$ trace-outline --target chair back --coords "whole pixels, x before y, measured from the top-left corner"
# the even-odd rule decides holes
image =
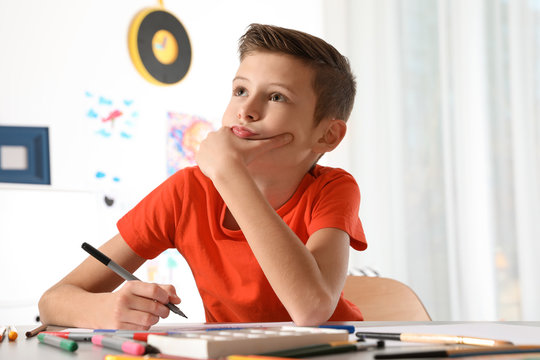
[[[356,305],[362,313],[365,321],[431,321],[431,318],[420,299],[412,289],[406,285],[394,279],[379,277],[356,276],[348,275],[346,281],[343,291],[344,297]]]

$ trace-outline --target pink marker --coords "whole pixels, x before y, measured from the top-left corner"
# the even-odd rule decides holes
[[[154,352],[155,348],[151,347],[149,350],[150,345],[144,345],[136,341],[117,336],[109,335],[93,335],[92,338],[92,342],[93,344],[124,352],[125,353],[133,355],[142,355],[148,352]]]

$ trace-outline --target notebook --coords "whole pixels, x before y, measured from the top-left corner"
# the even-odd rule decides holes
[[[241,355],[249,355],[272,351],[283,350],[298,347],[338,341],[347,341],[349,337],[348,330],[320,328],[287,326],[275,328],[250,328],[234,330],[225,330],[201,332],[196,332],[171,335],[148,335],[148,344],[156,347],[164,354],[202,359],[215,358],[236,354]]]

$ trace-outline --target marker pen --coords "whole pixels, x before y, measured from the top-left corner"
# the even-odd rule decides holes
[[[91,340],[93,344],[105,347],[116,350],[122,351],[125,353],[133,355],[142,355],[148,352],[152,352],[156,353],[158,352],[156,348],[150,345],[147,345],[137,341],[132,340],[117,336],[109,335],[94,335]]]
[[[72,340],[62,338],[52,335],[45,334],[40,332],[37,336],[38,340],[42,343],[57,347],[70,352],[77,350],[78,346],[76,342]]]
[[[96,334],[93,332],[54,332],[44,331],[46,332],[41,332],[39,333],[44,334],[56,336],[61,338],[68,339],[76,341],[91,341],[92,336]]]

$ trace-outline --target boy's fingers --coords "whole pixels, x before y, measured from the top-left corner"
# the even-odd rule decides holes
[[[127,305],[130,308],[128,309],[147,314],[152,315],[152,318],[159,317],[167,317],[169,313],[169,309],[163,304],[157,301],[137,296],[130,299]],[[128,312],[129,316],[133,316],[133,312]],[[129,319],[125,319],[126,321]]]
[[[162,285],[164,284],[160,285],[168,294],[169,298],[169,301],[175,304],[177,304],[181,302],[181,301],[180,297],[176,294],[176,290],[174,286],[172,285]]]
[[[268,151],[288,144],[293,140],[293,135],[289,133],[284,133],[269,138],[257,140],[248,140],[249,147],[253,147],[258,149],[262,152]]]
[[[126,313],[124,317],[122,322],[127,325],[128,324],[132,324],[138,327],[143,327],[143,329],[147,329],[151,326],[156,324],[159,320],[161,318],[167,317],[168,313],[164,316],[163,316],[145,311],[145,310],[132,309]]]
[[[129,291],[135,295],[145,298],[158,301],[163,304],[168,303],[169,295],[167,291],[157,284],[151,283],[147,283],[139,281],[130,281],[125,285],[129,287]]]

